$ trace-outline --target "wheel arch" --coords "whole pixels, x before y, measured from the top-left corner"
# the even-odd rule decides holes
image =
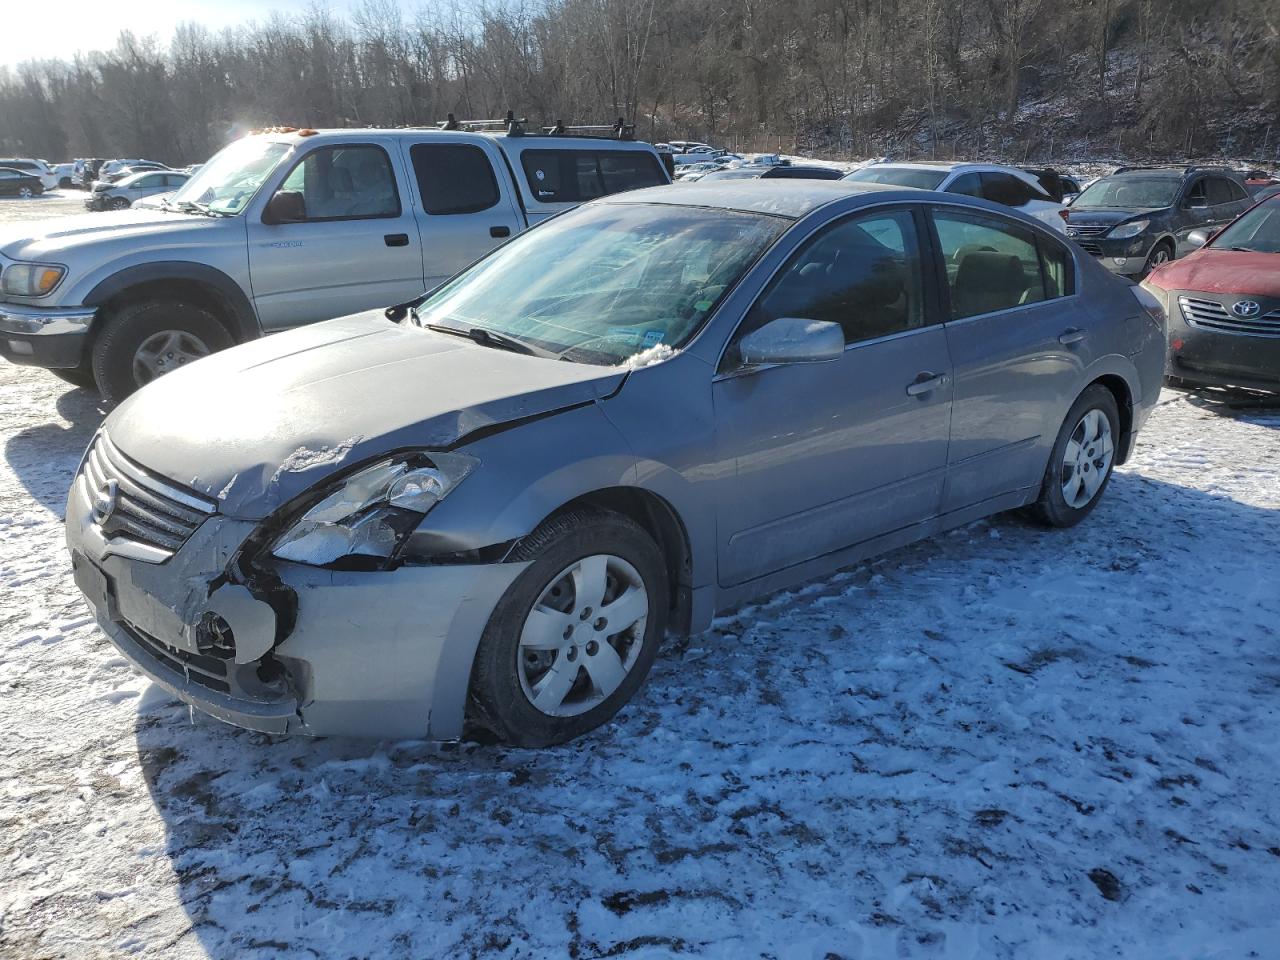
[[[139,265],[122,270],[99,282],[84,299],[85,305],[110,309],[121,304],[152,298],[177,298],[193,301],[209,309],[220,318],[236,342],[244,342],[260,335],[260,328],[255,311],[242,289],[228,276],[218,269],[199,263],[166,261]]]
[[[1134,423],[1134,395],[1131,387],[1126,379],[1118,373],[1105,373],[1092,379],[1081,391],[1081,394],[1091,386],[1099,385],[1111,392],[1116,402],[1120,420],[1120,437],[1117,446],[1116,464],[1122,464],[1127,461],[1134,445],[1133,427]]]

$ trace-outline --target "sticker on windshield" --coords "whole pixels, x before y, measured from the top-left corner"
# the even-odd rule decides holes
[[[664,332],[656,329],[652,329],[645,332],[643,336],[643,344],[646,348],[654,346],[661,342],[664,337]]]

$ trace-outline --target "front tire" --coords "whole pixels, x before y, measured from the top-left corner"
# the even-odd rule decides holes
[[[108,208],[112,210],[124,210],[130,208],[130,202],[128,199],[121,197],[117,197],[111,199],[108,203]]]
[[[521,747],[542,747],[571,740],[607,722],[635,693],[649,671],[665,632],[670,587],[662,555],[652,538],[629,518],[607,510],[571,510],[547,521],[517,547],[512,559],[533,561],[499,601],[482,636],[472,671],[468,718],[504,742]]]
[[[1161,241],[1152,248],[1144,264],[1140,279],[1147,277],[1153,270],[1162,265],[1172,261],[1175,257],[1175,253],[1172,247],[1165,241]]]
[[[92,373],[104,400],[114,406],[140,387],[175,369],[179,369],[202,357],[233,345],[233,338],[215,315],[203,306],[171,300],[147,300],[125,306],[109,316],[92,349]]]
[[[1104,386],[1094,383],[1084,391],[1068,412],[1052,450],[1043,480],[1040,496],[1031,509],[1034,516],[1048,526],[1066,528],[1079,523],[1095,508],[1107,486],[1114,466],[1116,446],[1119,436],[1119,413],[1114,395]]]

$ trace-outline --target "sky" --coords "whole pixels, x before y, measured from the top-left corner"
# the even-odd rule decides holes
[[[54,5],[58,15],[48,20],[18,22],[9,18],[0,33],[0,65],[12,66],[29,59],[73,58],[74,53],[113,48],[119,31],[130,30],[139,36],[154,35],[166,44],[179,22],[195,22],[215,30],[253,20],[264,21],[273,11],[287,14],[300,13],[312,5],[313,0],[154,0],[139,0],[105,5],[98,0],[62,0]],[[352,0],[333,0],[327,5],[337,13],[344,13],[354,5]]]

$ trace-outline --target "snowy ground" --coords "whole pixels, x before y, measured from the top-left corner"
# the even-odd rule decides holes
[[[79,455],[101,415],[93,398],[45,374],[0,364],[0,957],[527,957],[1034,958],[1197,960],[1277,956],[1280,946],[1280,410],[1231,411],[1204,398],[1166,392],[1133,461],[1118,472],[1101,506],[1081,528],[1052,534],[1002,516],[743,609],[691,642],[670,645],[635,703],[594,737],[550,751],[272,739],[195,717],[132,671],[88,620],[61,547],[60,509]]]

